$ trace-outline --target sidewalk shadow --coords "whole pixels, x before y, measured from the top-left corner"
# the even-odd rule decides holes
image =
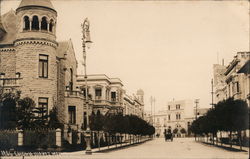
[[[124,145],[120,146],[107,149],[101,150],[99,150],[93,153],[99,153],[108,152],[112,151],[119,150],[134,146],[137,146],[144,143],[148,141],[152,141],[150,140],[152,139],[148,140],[138,143],[135,143],[127,145]]]
[[[216,145],[211,143],[201,142],[203,144],[212,146],[220,148],[226,150],[236,152],[249,152],[245,150],[241,150],[236,148],[224,146],[222,145],[223,146],[219,145]]]

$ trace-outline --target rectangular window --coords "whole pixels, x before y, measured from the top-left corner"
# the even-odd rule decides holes
[[[68,116],[69,120],[68,118],[69,124],[75,124],[76,122],[76,110],[75,106],[68,106]]]
[[[102,95],[102,91],[99,87],[98,89],[95,89],[95,92],[96,98],[100,98]]]
[[[176,107],[176,109],[180,109],[180,104],[177,104]]]
[[[169,114],[168,117],[169,122],[171,119]]]
[[[48,115],[48,98],[40,97],[38,99],[38,105],[40,112],[38,114],[39,117],[43,117]]]
[[[168,110],[170,110],[170,105],[168,105]]]
[[[236,82],[236,90],[238,94],[240,92],[239,87],[239,82]]]
[[[112,101],[116,101],[116,92],[111,92],[111,99]]]
[[[42,78],[48,78],[48,55],[39,55],[39,77]]]

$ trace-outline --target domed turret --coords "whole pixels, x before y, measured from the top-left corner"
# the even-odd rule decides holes
[[[56,21],[57,13],[52,4],[49,0],[22,0],[19,6],[16,10],[16,12],[18,19],[18,32],[17,39],[24,38],[32,38],[49,39],[47,40],[55,41],[56,37],[55,38],[56,26]]]
[[[21,87],[21,91],[24,96],[32,93],[37,95],[36,100],[41,96],[45,97],[52,102],[56,97],[57,83],[56,85],[57,77],[57,67],[56,50],[58,45],[55,34],[57,13],[49,0],[22,0],[19,6],[16,10],[17,20],[17,35],[14,44],[16,48],[16,72],[19,72],[22,79],[19,84],[26,87]],[[38,84],[44,86],[42,91],[38,86],[37,88]],[[50,93],[50,97],[46,96]]]
[[[23,9],[27,8],[28,7],[40,7],[50,9],[55,11],[56,12],[51,2],[49,1],[51,0],[22,0],[18,8],[17,7],[17,11]]]

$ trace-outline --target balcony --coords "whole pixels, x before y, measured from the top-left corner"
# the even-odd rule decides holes
[[[21,78],[0,78],[0,86],[3,87],[16,87],[20,86],[19,82]]]
[[[84,94],[79,91],[77,91],[65,90],[65,97],[70,97],[74,98],[72,97],[81,98],[85,98]]]
[[[109,106],[110,104],[108,100],[95,99],[93,104],[96,105],[104,105],[102,106],[106,105],[104,106]]]

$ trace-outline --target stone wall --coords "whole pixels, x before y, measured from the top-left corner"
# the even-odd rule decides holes
[[[15,77],[16,69],[16,62],[15,58],[16,54],[14,48],[2,48],[4,49],[0,49],[0,73],[5,73],[5,78],[13,78]]]
[[[37,104],[38,100],[38,97],[45,97],[50,99],[48,105],[50,110],[57,102],[57,65],[56,61],[55,48],[46,41],[40,41],[35,40],[31,41],[24,41],[21,43],[16,43],[16,71],[21,73],[20,87],[21,91],[21,97],[31,97]],[[39,78],[39,54],[48,55],[48,78]]]
[[[69,120],[68,113],[68,106],[75,106],[76,108],[76,126],[77,124],[80,128],[83,122],[83,98],[77,97],[65,97],[65,113],[66,121],[68,124],[68,118]]]

